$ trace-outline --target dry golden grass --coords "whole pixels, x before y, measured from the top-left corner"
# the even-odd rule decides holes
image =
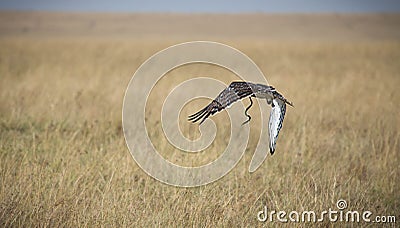
[[[254,226],[269,225],[257,221],[256,214],[267,204],[269,209],[292,211],[312,210],[319,211],[335,208],[337,199],[345,199],[352,210],[370,210],[376,215],[398,215],[400,207],[400,164],[399,123],[400,43],[395,36],[391,39],[338,42],[314,41],[267,41],[256,38],[225,41],[250,56],[268,77],[268,81],[294,102],[296,108],[289,108],[274,157],[269,156],[259,170],[251,174],[247,171],[258,137],[259,121],[256,108],[250,112],[253,116],[251,138],[246,154],[233,171],[217,182],[198,188],[176,188],[158,182],[143,172],[133,160],[125,144],[121,126],[121,113],[124,91],[132,75],[141,63],[157,51],[185,38],[176,41],[83,37],[28,37],[13,34],[1,37],[0,45],[0,225],[5,226],[147,226],[151,225],[170,226]],[[236,76],[215,67],[196,65],[174,71],[170,74],[186,76],[165,78],[160,84],[165,90],[150,97],[155,106],[153,112],[157,113],[160,98],[172,86],[191,76],[214,76],[228,83]],[[153,114],[148,125],[151,137],[156,140],[168,159],[187,164],[200,157],[180,156],[167,145],[156,122],[158,116]],[[212,160],[225,146],[217,144],[203,153],[201,162]],[[223,113],[212,118],[224,128]],[[219,143],[226,139],[226,129],[218,132]],[[188,130],[191,126],[182,121],[183,127]],[[192,112],[188,106],[183,112]],[[328,225],[326,221],[317,225]]]

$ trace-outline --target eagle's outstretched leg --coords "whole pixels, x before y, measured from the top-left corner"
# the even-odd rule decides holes
[[[251,107],[253,104],[252,98],[250,97],[249,96],[250,101],[250,105],[246,108],[245,113],[245,114],[248,118],[249,119],[242,123],[242,125],[243,125],[247,123],[251,120],[251,117],[247,112]]]

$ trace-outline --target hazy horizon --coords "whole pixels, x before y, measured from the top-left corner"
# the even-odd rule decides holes
[[[38,0],[34,1],[22,0],[15,0],[17,1],[0,2],[0,10],[32,11],[52,11],[75,12],[126,12],[149,13],[245,13],[375,13],[385,13],[386,12],[391,13],[400,12],[400,3],[395,0],[385,0],[381,1],[365,0],[345,1],[347,0],[327,1],[310,0],[308,1],[284,0],[278,2],[269,0],[265,1],[251,0],[245,2],[236,0],[232,1],[224,0],[215,1],[207,0],[201,2],[195,1],[189,1],[181,2],[177,0],[167,1],[155,0],[143,2],[135,0],[131,1],[125,0],[110,1],[100,0],[65,1],[57,0],[53,1],[47,0]]]

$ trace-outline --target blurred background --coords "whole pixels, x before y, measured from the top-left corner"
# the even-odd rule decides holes
[[[315,1],[226,1],[84,1],[17,0],[0,2],[0,225],[8,226],[261,226],[256,217],[266,204],[270,210],[313,210],[319,212],[334,207],[338,199],[346,199],[349,210],[372,211],[374,215],[397,215],[400,208],[399,118],[400,52],[400,4],[396,0]],[[269,82],[294,103],[295,108],[288,108],[274,156],[269,156],[257,172],[248,174],[248,165],[259,139],[260,125],[259,109],[253,108],[248,112],[252,115],[250,140],[245,155],[234,170],[217,182],[197,188],[177,188],[162,184],[142,171],[132,158],[125,143],[121,123],[122,102],[125,90],[133,74],[144,61],[157,52],[174,44],[195,40],[209,40],[227,44],[245,53],[260,67]],[[211,146],[199,154],[184,153],[171,146],[164,136],[160,123],[162,102],[174,86],[190,78],[210,76],[227,84],[239,78],[227,69],[205,64],[190,64],[167,73],[149,96],[146,123],[148,134],[163,157],[174,163],[189,166],[205,164],[214,160],[223,152],[229,138],[229,125],[225,111],[213,117],[218,129],[217,138]],[[189,139],[199,137],[198,127],[187,122],[186,116],[197,111],[209,101],[204,99],[185,106],[180,117],[180,128]],[[327,226],[329,221],[322,221],[321,226]],[[275,222],[274,225],[292,225]]]

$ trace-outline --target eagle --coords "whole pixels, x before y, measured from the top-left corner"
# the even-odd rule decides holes
[[[221,111],[222,110],[231,106],[235,102],[248,97],[250,100],[250,105],[245,109],[245,114],[248,118],[242,125],[247,123],[251,120],[251,116],[246,113],[251,107],[253,103],[252,98],[253,97],[261,99],[266,99],[267,103],[273,108],[271,109],[268,127],[269,127],[269,147],[271,155],[273,155],[275,151],[278,135],[282,127],[282,125],[286,111],[286,104],[287,104],[293,107],[293,104],[289,101],[272,86],[242,81],[234,81],[226,88],[210,103],[204,108],[196,113],[188,116],[188,120],[194,123],[200,120],[199,125],[201,125],[209,116]]]

